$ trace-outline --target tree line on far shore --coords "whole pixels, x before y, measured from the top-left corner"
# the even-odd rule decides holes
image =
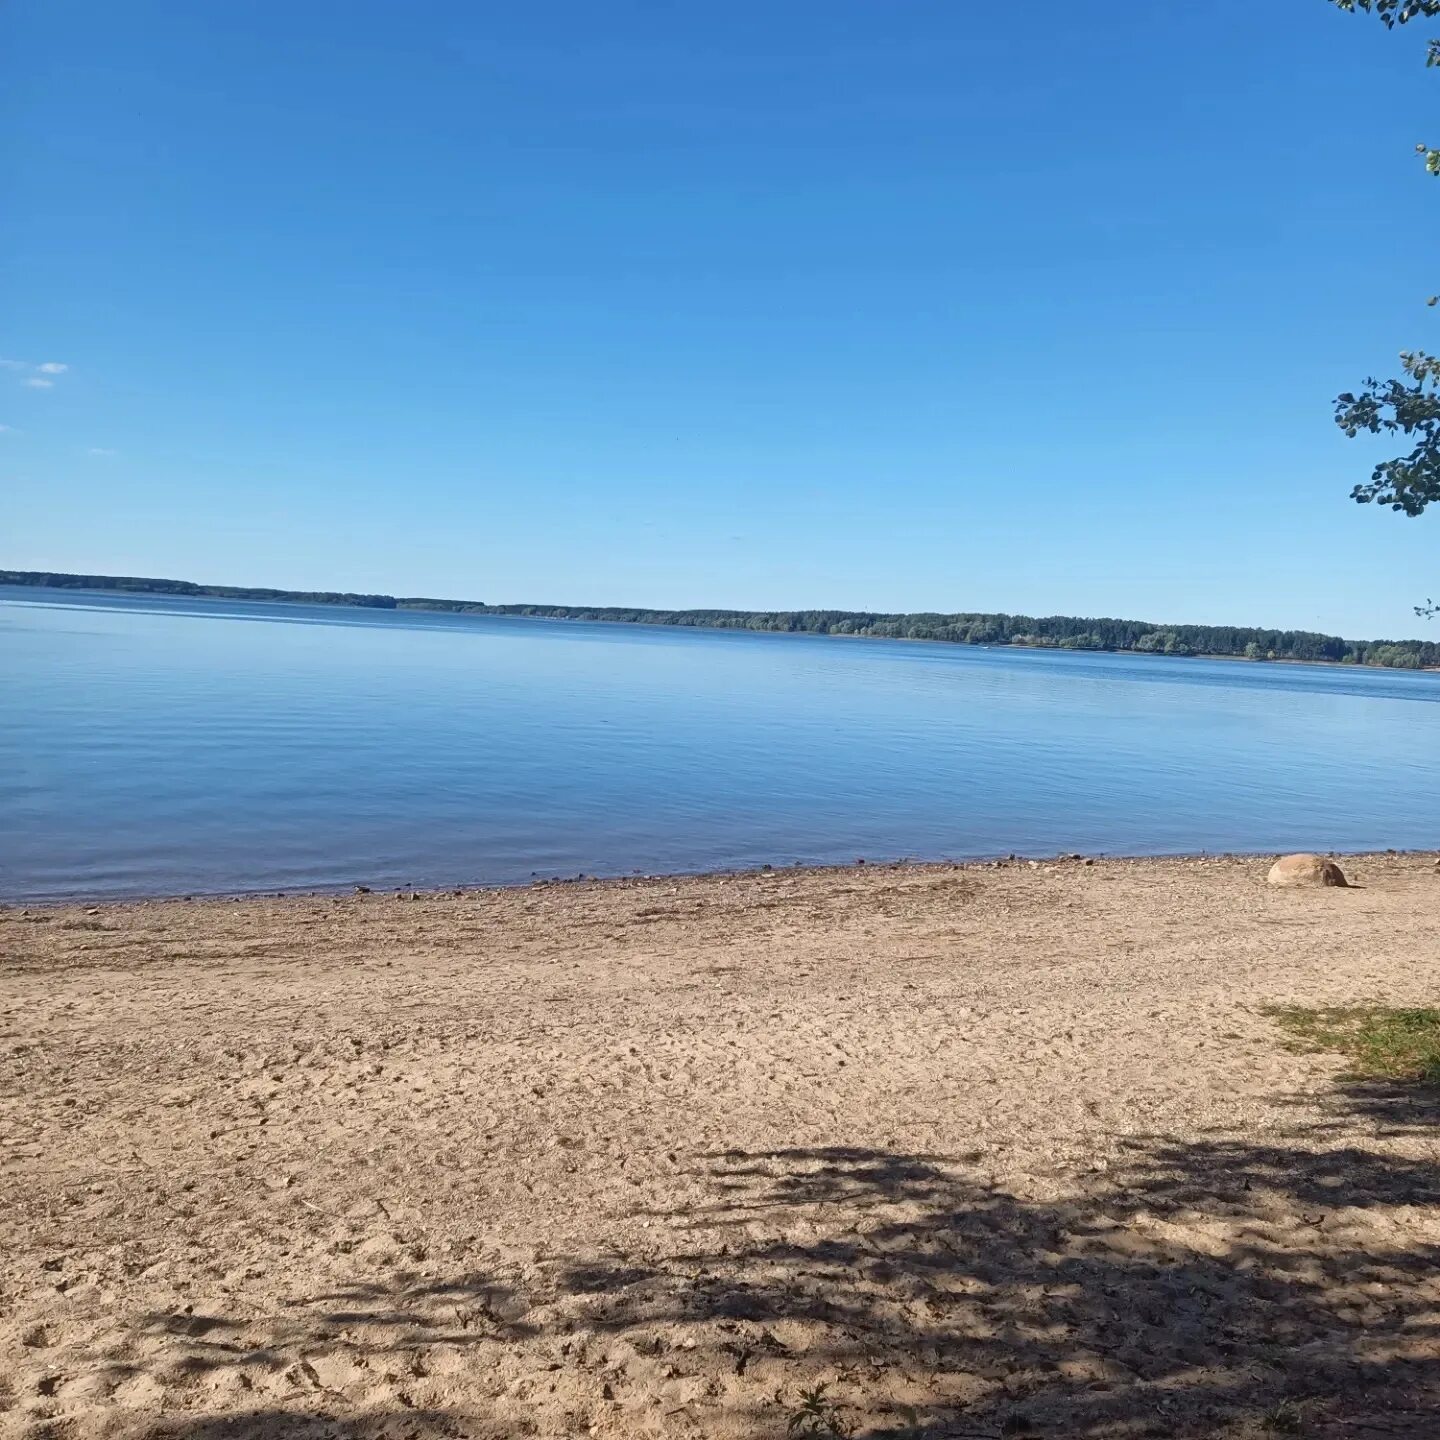
[[[70,589],[295,603],[328,604],[390,609],[398,608],[396,598],[389,596],[325,591],[307,592],[264,587],[208,585],[172,579],[0,570],[0,584],[16,586],[42,586],[47,588]]]
[[[1354,641],[1314,632],[1252,627],[1172,624],[1105,618],[966,613],[897,613],[812,610],[763,612],[710,609],[682,610],[518,604],[488,605],[481,602],[340,592],[308,592],[259,587],[205,585],[176,580],[0,570],[0,584],[161,595],[355,606],[369,608],[538,617],[542,618],[933,641],[978,645],[1002,645],[1082,651],[1111,651],[1178,656],[1211,655],[1262,661],[1309,661],[1416,669],[1440,667],[1440,641]]]

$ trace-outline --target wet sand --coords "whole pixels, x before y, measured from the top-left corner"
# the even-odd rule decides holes
[[[1259,859],[888,867],[583,884],[410,897],[383,895],[0,909],[0,1433],[68,1440],[99,1436],[781,1436],[809,1386],[827,1384],[819,1409],[854,1436],[1419,1436],[1440,1433],[1440,1103],[1432,1093],[1345,1082],[1339,1057],[1291,1053],[1264,1009],[1271,1004],[1434,1003],[1440,983],[1440,879],[1429,856],[1346,859],[1356,890],[1274,890]]]

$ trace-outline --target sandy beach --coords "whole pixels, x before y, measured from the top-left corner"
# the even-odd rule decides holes
[[[889,867],[575,884],[461,893],[198,901],[0,910],[0,1433],[55,1440],[108,1436],[780,1437],[811,1387],[824,1384],[810,1433],[873,1437],[1420,1436],[1440,1434],[1440,1104],[1431,1093],[1344,1081],[1340,1056],[1294,1053],[1266,1011],[1272,1004],[1434,1003],[1440,972],[1440,879],[1429,856],[1348,858],[1354,890],[1275,890],[1260,859]]]

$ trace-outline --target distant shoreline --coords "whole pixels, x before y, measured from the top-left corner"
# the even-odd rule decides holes
[[[1032,616],[996,612],[904,613],[818,609],[784,611],[684,610],[486,603],[435,598],[213,585],[171,579],[0,570],[0,585],[149,598],[229,600],[248,603],[305,604],[354,609],[519,617],[771,633],[802,633],[857,638],[917,640],[985,647],[1170,656],[1174,658],[1244,659],[1253,663],[1305,663],[1407,670],[1440,670],[1440,641],[1347,640],[1342,637],[1290,629],[1149,622],[1106,617]]]

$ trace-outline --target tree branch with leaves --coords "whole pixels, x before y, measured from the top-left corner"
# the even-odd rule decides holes
[[[1335,422],[1350,439],[1362,432],[1402,435],[1413,443],[1407,454],[1376,464],[1369,481],[1355,486],[1350,495],[1359,503],[1381,503],[1412,517],[1421,515],[1432,502],[1440,501],[1440,359],[1421,351],[1403,351],[1400,357],[1404,378],[1381,381],[1368,377],[1359,393],[1344,392],[1335,401]],[[1329,0],[1344,12],[1374,14],[1389,30],[1422,19],[1440,17],[1440,0]],[[1440,150],[1421,142],[1415,147],[1428,174],[1440,177]],[[1426,64],[1430,67],[1440,66],[1440,38],[1428,41]],[[1422,616],[1440,615],[1440,606],[1432,601],[1415,609]],[[1440,296],[1430,296],[1428,304],[1435,307]]]

